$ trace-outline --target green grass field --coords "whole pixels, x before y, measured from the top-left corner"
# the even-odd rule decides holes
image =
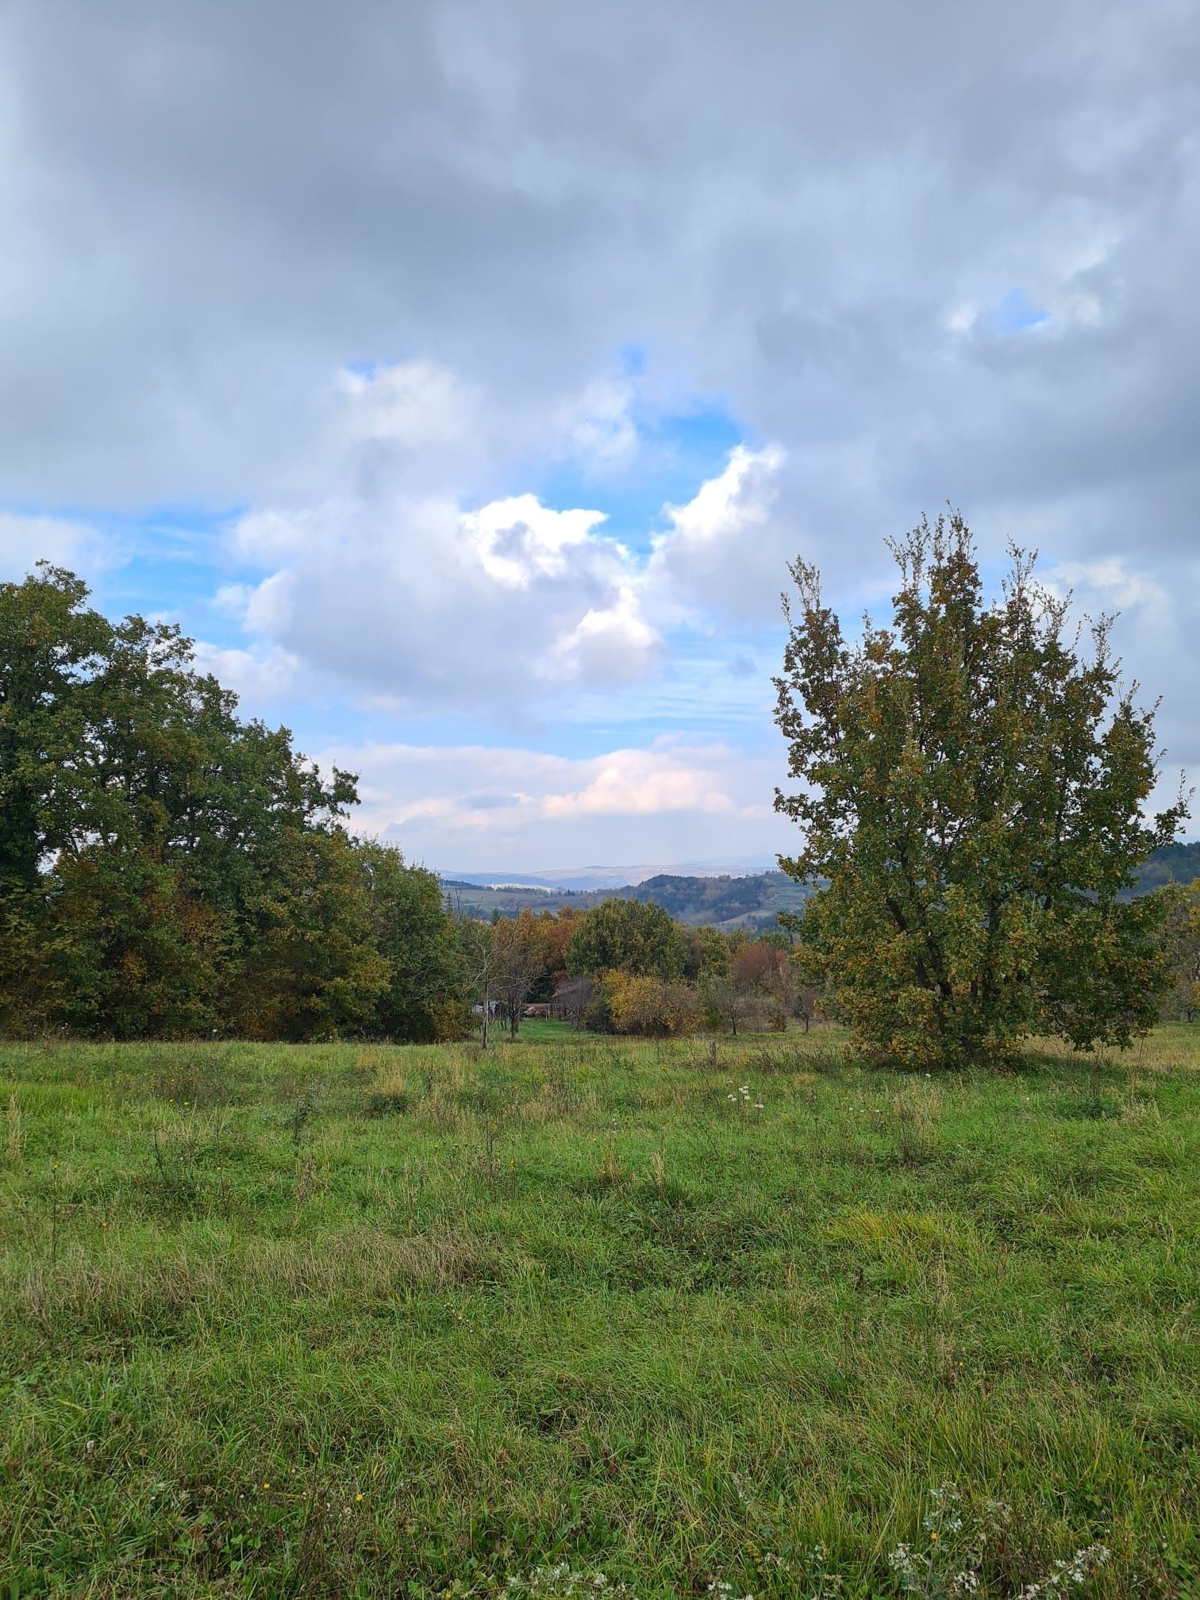
[[[1059,1051],[1032,1055],[1023,1072],[934,1082],[858,1069],[834,1034],[663,1045],[577,1039],[550,1028],[498,1048],[0,1045],[0,1593],[4,1596],[613,1594],[770,1597],[1192,1595],[1200,1592],[1197,1305],[1200,1294],[1200,1030],[1179,1027],[1090,1072]]]

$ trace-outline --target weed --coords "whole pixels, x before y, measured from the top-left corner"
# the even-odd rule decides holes
[[[576,1112],[579,1102],[579,1085],[578,1062],[575,1056],[565,1052],[550,1054],[546,1064],[546,1084],[555,1112],[562,1117],[570,1117]]]
[[[21,1111],[16,1092],[9,1095],[6,1120],[6,1160],[8,1165],[15,1168],[21,1166],[24,1148],[24,1136]]]
[[[660,1198],[665,1197],[666,1191],[664,1160],[662,1152],[656,1151],[651,1154],[651,1164],[654,1186]]]
[[[1004,1563],[1011,1534],[1012,1512],[1007,1503],[989,1498],[980,1506],[968,1505],[953,1484],[945,1484],[930,1492],[928,1508],[922,1520],[922,1539],[897,1545],[887,1559],[904,1594],[916,1595],[925,1600],[965,1600],[984,1591],[989,1577]],[[1071,1557],[1055,1561],[1050,1571],[1021,1586],[1017,1600],[1053,1600],[1082,1585],[1090,1574],[1108,1563],[1112,1552],[1099,1542],[1078,1548]]]
[[[287,1122],[295,1156],[299,1156],[305,1132],[315,1115],[317,1105],[315,1092],[312,1084],[306,1084],[295,1099],[288,1117]]]
[[[295,1198],[297,1206],[302,1205],[313,1191],[316,1179],[316,1166],[312,1155],[298,1157],[296,1170],[295,1191]]]
[[[192,1128],[181,1132],[166,1129],[155,1122],[151,1130],[151,1147],[155,1176],[155,1189],[160,1200],[167,1206],[187,1211],[195,1204],[200,1192],[196,1138]]]
[[[511,1575],[500,1592],[517,1600],[524,1596],[538,1596],[550,1600],[558,1600],[573,1596],[580,1600],[587,1596],[628,1595],[632,1597],[637,1593],[623,1582],[613,1583],[601,1570],[588,1573],[574,1570],[568,1562],[562,1561],[553,1565],[538,1567],[526,1576]]]
[[[601,1190],[623,1188],[627,1181],[627,1176],[614,1144],[610,1142],[606,1144],[596,1171],[596,1183]]]

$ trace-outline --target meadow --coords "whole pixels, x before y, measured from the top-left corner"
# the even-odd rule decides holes
[[[661,1043],[581,1038],[545,1025],[495,1047],[0,1044],[0,1596],[8,1597],[562,1595],[769,1597],[1195,1595],[1200,1592],[1200,1401],[1196,1303],[1200,1286],[1200,1028],[1164,1027],[1128,1055],[1085,1065],[1053,1046],[1031,1051],[1019,1071],[933,1080],[857,1066],[838,1033]]]

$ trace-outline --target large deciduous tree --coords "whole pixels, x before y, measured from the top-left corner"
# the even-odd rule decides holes
[[[349,1033],[425,1038],[462,1022],[458,948],[434,876],[406,867],[397,852],[350,840],[342,821],[357,797],[354,776],[334,769],[329,781],[294,751],[289,732],[238,718],[236,696],[194,669],[191,644],[176,629],[131,617],[115,624],[87,605],[87,587],[71,574],[45,565],[20,584],[0,584],[0,1028],[21,1034],[50,1029],[121,1038],[235,1032],[300,1040]]]
[[[683,980],[690,952],[686,938],[666,910],[655,903],[615,897],[603,902],[577,920],[566,952],[567,970],[574,976],[596,976],[609,971],[620,971],[634,977],[651,976],[670,983]]]
[[[909,1066],[947,1067],[1005,1059],[1022,1037],[1041,1030],[1062,1035],[1078,1048],[1126,1044],[1153,1022],[1166,973],[1157,934],[1162,912],[1148,897],[1123,905],[1117,897],[1152,850],[1172,840],[1185,813],[1183,800],[1148,822],[1142,809],[1157,778],[1152,712],[1137,708],[1109,649],[1110,618],[1091,623],[1086,653],[1067,631],[1068,602],[1035,583],[1033,557],[1015,548],[999,599],[986,603],[973,540],[960,514],[951,514],[889,543],[901,573],[890,627],[865,619],[861,641],[852,645],[822,597],[817,570],[800,560],[791,569],[800,603],[784,603],[790,630],[778,692],[777,721],[790,746],[789,772],[802,787],[775,802],[804,832],[803,850],[780,864],[794,878],[823,886],[804,917],[804,939],[818,949],[861,1044],[877,1058]]]

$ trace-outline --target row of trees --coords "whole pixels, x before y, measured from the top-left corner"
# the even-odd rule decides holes
[[[88,605],[87,587],[72,574],[44,565],[23,583],[0,585],[0,1028],[10,1032],[58,1030],[116,1038],[221,1034],[300,1040],[356,1033],[411,1039],[432,1039],[463,1027],[465,980],[461,950],[435,875],[407,866],[396,849],[350,838],[343,821],[356,799],[354,775],[335,770],[327,781],[294,750],[289,732],[238,718],[236,697],[194,667],[190,643],[176,629],[134,617],[114,624]]]
[[[354,775],[336,770],[326,779],[294,749],[289,732],[239,717],[236,696],[196,669],[190,643],[174,628],[133,617],[114,624],[89,605],[86,585],[69,573],[45,565],[22,583],[0,585],[0,1030],[21,1034],[55,1032],[114,1038],[223,1036],[296,1040],[352,1036],[426,1040],[461,1036],[478,1016],[485,1034],[496,1013],[515,1033],[526,1003],[550,1000],[564,981],[577,980],[579,1022],[652,1033],[692,1027],[701,1014],[698,984],[735,1026],[749,1017],[761,974],[739,967],[738,945],[710,928],[684,929],[657,905],[613,900],[582,916],[523,915],[491,926],[454,914],[434,874],[406,864],[398,850],[352,836],[345,822],[357,799]]]
[[[783,867],[815,891],[802,917],[781,915],[778,935],[754,940],[680,925],[652,901],[613,899],[582,915],[523,915],[491,926],[453,915],[433,874],[408,866],[397,851],[347,832],[357,780],[336,768],[327,779],[294,751],[288,731],[238,717],[236,697],[195,667],[190,644],[176,629],[134,617],[114,624],[90,607],[83,583],[48,565],[20,584],[0,584],[0,1028],[120,1037],[228,1035],[295,1040],[354,1035],[425,1041],[460,1034],[477,1014],[485,1037],[497,1014],[516,1032],[526,1003],[555,997],[581,1026],[645,1033],[774,1026],[824,1013],[850,1023],[863,1049],[882,1061],[929,1068],[1006,1060],[1029,1033],[1058,1033],[1079,1048],[1126,1044],[1164,1012],[1189,1018],[1200,1010],[1200,891],[1171,886],[1129,902],[1126,892],[1151,851],[1173,839],[1186,812],[1184,796],[1151,820],[1143,810],[1157,778],[1152,719],[1119,684],[1106,618],[1093,624],[1088,653],[1066,632],[1067,602],[1034,583],[1032,559],[1016,551],[999,602],[986,604],[973,542],[956,515],[893,545],[901,573],[892,622],[848,643],[812,569],[801,563],[777,710],[798,788],[776,804],[801,826],[803,849]]]
[[[474,952],[475,989],[483,1031],[496,1024],[516,1034],[526,1005],[554,999],[557,1012],[578,1027],[596,1031],[662,1036],[707,1031],[781,1031],[795,1024],[807,1029],[814,1020],[854,1023],[853,999],[830,971],[819,916],[751,938],[746,932],[679,925],[659,906],[615,898],[586,913],[523,913],[512,919],[462,924],[463,937]],[[1200,1014],[1200,883],[1157,889],[1140,916],[1158,932],[1145,956],[1154,973],[1158,1008],[1150,1017],[1191,1021]]]
[[[474,954],[470,963],[485,1033],[493,1017],[515,1033],[526,1004],[552,1001],[557,1012],[582,1029],[662,1036],[696,1031],[700,1027],[733,1031],[786,1027],[795,1016],[807,1025],[817,1012],[823,978],[809,973],[805,946],[783,929],[755,938],[740,930],[726,933],[712,926],[683,926],[655,903],[615,897],[584,913],[523,911],[515,918],[463,925],[463,938]]]

